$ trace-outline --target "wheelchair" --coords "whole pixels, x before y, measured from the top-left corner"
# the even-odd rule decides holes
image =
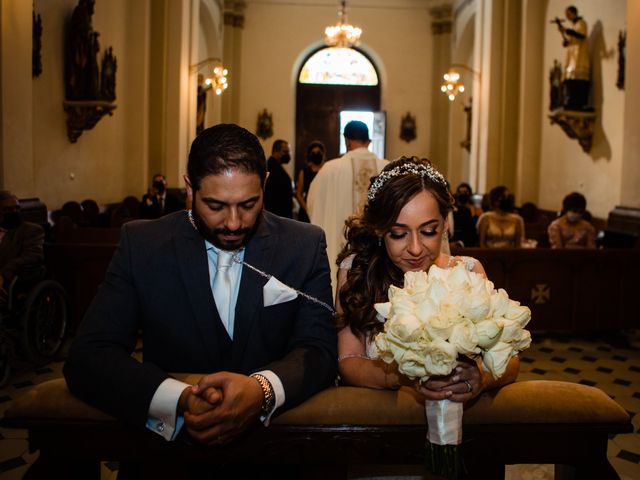
[[[36,365],[42,365],[53,359],[60,349],[67,333],[68,307],[64,288],[57,282],[46,278],[44,266],[35,266],[21,271],[12,281],[6,290],[7,294],[0,303],[0,387],[9,380],[11,358],[17,349],[29,361]]]

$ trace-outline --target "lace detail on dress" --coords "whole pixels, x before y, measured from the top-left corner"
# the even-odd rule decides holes
[[[468,271],[472,271],[478,262],[478,260],[474,258],[466,256],[451,256],[447,264],[446,268],[452,268],[458,264],[463,263],[465,267]]]

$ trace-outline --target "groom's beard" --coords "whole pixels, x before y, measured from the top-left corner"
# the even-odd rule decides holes
[[[256,222],[252,227],[245,227],[233,231],[226,228],[208,228],[203,219],[193,207],[192,214],[198,232],[208,241],[216,247],[223,250],[237,250],[243,247],[248,243],[256,229],[259,217]],[[224,234],[225,236],[234,235],[240,236],[239,240],[228,241],[223,238]]]

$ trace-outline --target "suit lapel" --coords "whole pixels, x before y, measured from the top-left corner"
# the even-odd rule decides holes
[[[197,327],[200,331],[203,344],[211,362],[215,365],[222,365],[222,357],[214,322],[221,322],[213,297],[210,285],[207,254],[203,238],[186,222],[187,228],[180,233],[174,236],[174,246],[183,281],[187,292]]]
[[[262,289],[268,280],[256,272],[243,265],[242,275],[236,307],[235,316],[233,350],[233,365],[238,366],[242,364],[252,326],[262,305],[263,299]],[[265,215],[260,215],[257,229],[245,250],[244,261],[254,267],[267,273],[271,272],[277,237],[272,233],[268,219]]]

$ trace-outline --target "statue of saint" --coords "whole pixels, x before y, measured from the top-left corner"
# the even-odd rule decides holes
[[[590,82],[590,63],[587,38],[588,32],[587,25],[583,18],[578,15],[578,9],[574,6],[568,6],[564,12],[569,24],[565,27],[563,20],[557,18],[553,21],[557,26],[563,38],[563,45],[566,49],[566,57],[564,69],[563,90],[563,105],[566,110],[589,110],[588,102]]]

